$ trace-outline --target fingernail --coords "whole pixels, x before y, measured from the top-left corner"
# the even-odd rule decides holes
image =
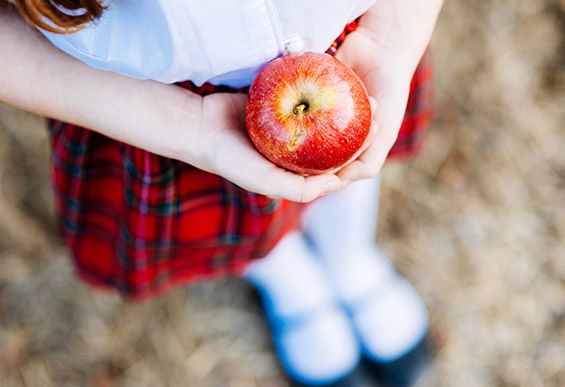
[[[325,195],[336,191],[340,188],[340,182],[338,181],[333,180],[329,182],[324,186],[323,193],[321,194]]]

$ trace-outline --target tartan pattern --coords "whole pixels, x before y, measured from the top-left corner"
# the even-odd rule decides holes
[[[396,141],[388,155],[388,160],[403,160],[413,156],[420,151],[424,143],[426,133],[432,118],[433,109],[434,91],[432,79],[433,75],[429,52],[426,50],[415,72],[411,81],[410,90],[405,115]]]
[[[108,138],[90,130],[56,120],[48,120],[53,149],[52,158],[52,175],[55,193],[55,206],[61,232],[73,258],[77,274],[92,286],[115,289],[126,297],[139,300],[159,295],[177,286],[201,279],[242,273],[249,261],[266,255],[287,232],[298,227],[303,205],[283,200],[275,200],[246,191],[218,176],[210,174],[178,161],[165,158]],[[421,146],[424,130],[429,120],[430,74],[428,61],[424,60],[414,76],[406,117],[396,145],[391,152],[391,157],[405,157],[412,154]],[[245,90],[206,84],[198,88],[189,81],[177,84],[202,95],[214,92],[245,92]],[[328,51],[332,55],[348,33],[356,28],[352,22]]]

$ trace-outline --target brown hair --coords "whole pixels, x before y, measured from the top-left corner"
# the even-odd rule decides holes
[[[101,16],[105,8],[103,4],[103,0],[12,0],[11,2],[15,3],[21,14],[30,24],[48,31],[56,33],[73,33]]]

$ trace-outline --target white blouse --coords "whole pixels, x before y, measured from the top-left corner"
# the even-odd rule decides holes
[[[141,79],[151,79],[167,83],[190,80],[198,85],[207,82],[238,87],[248,85],[262,65],[286,51],[295,52],[303,50],[321,52],[326,50],[343,29],[346,24],[368,10],[376,0],[138,0],[111,0],[105,13],[94,25],[73,34],[62,35],[41,31],[56,47],[94,67]]]

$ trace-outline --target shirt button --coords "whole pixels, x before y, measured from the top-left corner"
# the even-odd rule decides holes
[[[300,53],[304,50],[305,44],[304,40],[300,37],[296,36],[289,39],[285,42],[285,53],[292,54],[296,54]]]

